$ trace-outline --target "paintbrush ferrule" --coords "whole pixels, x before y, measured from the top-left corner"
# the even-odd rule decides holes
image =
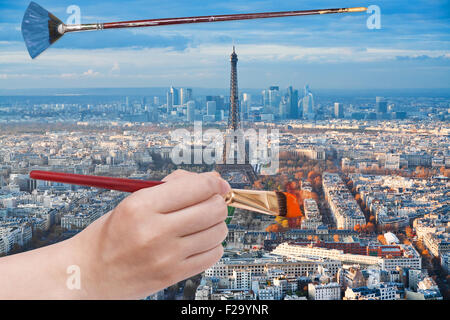
[[[341,13],[345,13],[362,12],[367,11],[367,8],[365,7],[355,7],[351,8],[345,8],[333,9],[329,9],[319,10],[319,13],[322,14],[330,14]]]
[[[225,200],[227,204],[232,207],[253,211],[269,215],[276,216],[280,215],[279,211],[279,207],[278,200],[276,192],[270,191],[262,191],[248,190],[234,189],[225,196]]]
[[[352,8],[348,8],[348,12],[364,12],[368,10],[368,8],[366,7],[354,7]]]
[[[71,25],[67,25],[63,24],[58,27],[58,31],[61,33],[62,30],[62,34],[72,32],[92,31],[99,30],[103,30],[104,28],[104,24],[102,23],[98,23],[94,24],[87,24]]]

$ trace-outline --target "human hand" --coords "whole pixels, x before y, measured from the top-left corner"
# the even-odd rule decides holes
[[[155,187],[141,190],[129,196],[113,210],[93,223],[78,235],[69,240],[69,247],[73,250],[75,260],[81,271],[81,298],[94,299],[140,299],[180,281],[200,273],[217,262],[223,255],[222,243],[228,231],[225,221],[227,214],[227,205],[222,197],[232,189],[217,173],[207,173],[197,174],[184,171],[177,171],[164,179],[166,183]]]

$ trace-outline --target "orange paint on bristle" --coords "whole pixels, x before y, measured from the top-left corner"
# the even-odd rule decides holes
[[[286,203],[287,211],[286,218],[294,218],[302,216],[298,202],[296,196],[286,192],[284,192],[284,193],[286,197]]]

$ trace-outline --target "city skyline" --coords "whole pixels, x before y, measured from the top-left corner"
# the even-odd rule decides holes
[[[178,86],[199,87],[227,87],[226,63],[224,59],[234,43],[241,57],[241,87],[246,88],[264,88],[269,83],[277,83],[282,87],[292,86],[301,88],[308,82],[312,87],[321,89],[410,88],[446,88],[450,82],[449,71],[448,4],[444,1],[434,1],[432,6],[420,0],[407,5],[378,1],[381,11],[381,30],[369,30],[365,24],[370,14],[293,18],[222,23],[206,25],[178,26],[151,29],[122,30],[100,34],[95,32],[82,36],[75,34],[63,39],[36,61],[29,60],[20,32],[20,22],[28,1],[17,1],[13,4],[2,1],[0,7],[8,15],[0,25],[0,85],[5,89],[93,87],[118,87],[171,86],[175,78]],[[100,2],[94,5],[82,0],[75,4],[80,7],[82,22],[90,22],[154,17],[181,16],[222,13],[254,12],[343,6],[339,2],[328,0],[313,3],[286,1],[281,4],[270,1],[250,1],[243,5],[233,2],[210,1],[206,4],[193,1],[188,7],[175,0],[170,5],[153,2],[131,4],[125,8]],[[69,15],[65,11],[71,3],[67,1],[54,2],[44,0],[39,3],[65,21]],[[362,5],[357,1],[346,1],[345,6]]]

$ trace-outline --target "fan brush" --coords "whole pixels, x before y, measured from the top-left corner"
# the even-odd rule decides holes
[[[326,9],[295,11],[272,12],[222,15],[173,18],[154,19],[90,24],[67,25],[35,2],[31,2],[25,12],[22,23],[22,34],[30,56],[34,59],[59,39],[66,33],[108,29],[148,27],[152,27],[168,25],[200,23],[207,23],[227,21],[256,19],[297,16],[330,14],[360,12],[368,11],[366,7]]]

